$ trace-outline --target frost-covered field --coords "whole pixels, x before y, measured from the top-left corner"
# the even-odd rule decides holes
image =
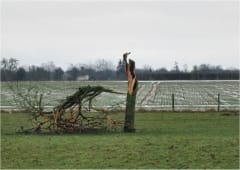
[[[218,94],[220,94],[220,110],[239,110],[240,95],[239,92],[239,85],[240,81],[155,81],[151,82],[139,82],[139,87],[137,99],[137,109],[154,110],[172,110],[172,93],[174,96],[175,110],[203,110],[217,109],[218,101]],[[79,82],[61,81],[59,82],[22,82],[18,83],[19,87],[27,89],[29,87],[33,87],[39,91],[39,93],[44,93],[43,102],[45,106],[55,106],[63,99],[67,96],[73,94],[80,86],[91,85],[91,86],[100,85],[119,92],[126,93],[127,87],[127,82],[121,81],[122,82],[110,81],[97,81]],[[126,98],[126,95],[108,94],[103,93],[92,103],[96,106],[101,107],[124,107]],[[7,83],[3,82],[1,84],[1,107],[2,109],[15,107],[11,92],[8,88]]]

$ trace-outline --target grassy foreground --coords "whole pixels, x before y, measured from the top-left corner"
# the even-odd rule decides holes
[[[230,168],[239,169],[239,116],[233,115],[224,116],[222,113],[136,113],[136,133],[128,134],[120,132],[110,133],[59,135],[24,135],[16,134],[15,130],[21,126],[30,126],[29,115],[21,113],[15,113],[11,114],[5,113],[1,113],[1,168],[97,168],[223,168],[228,169]]]

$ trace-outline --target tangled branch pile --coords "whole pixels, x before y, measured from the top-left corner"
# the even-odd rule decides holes
[[[105,88],[100,86],[85,86],[79,88],[73,95],[69,96],[59,105],[54,108],[52,112],[44,112],[42,105],[41,107],[42,98],[40,97],[38,105],[38,112],[34,118],[35,122],[33,128],[26,130],[21,129],[22,132],[43,132],[45,131],[57,133],[79,133],[83,132],[100,130],[115,129],[119,126],[122,122],[114,120],[109,116],[105,110],[101,109],[101,110],[97,109],[92,106],[92,100],[99,95],[104,92],[109,93],[113,93],[122,94]]]

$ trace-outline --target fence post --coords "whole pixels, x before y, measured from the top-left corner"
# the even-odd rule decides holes
[[[218,108],[217,109],[219,113],[220,110],[220,93],[218,93]]]
[[[174,113],[174,94],[172,94],[172,110]]]

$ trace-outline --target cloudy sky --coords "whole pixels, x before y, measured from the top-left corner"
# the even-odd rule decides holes
[[[194,64],[200,64],[205,63],[215,65],[221,65],[225,68],[234,67],[239,68],[239,2],[230,0],[222,1],[211,0],[207,1],[176,1],[172,0],[166,1],[157,0],[149,1],[142,1],[90,0],[72,0],[68,1],[46,0],[41,1],[31,0],[16,1],[12,0],[2,0],[1,7],[1,57],[13,57],[19,59],[22,65],[27,65],[31,64],[38,65],[45,62],[52,61],[57,65],[66,69],[71,63],[92,63],[98,59],[103,58],[112,61],[115,65],[121,57],[123,52],[132,51],[131,57],[136,60],[137,67],[142,67],[148,65],[154,68],[165,67],[171,70],[176,60],[181,68],[186,63],[190,70]]]

